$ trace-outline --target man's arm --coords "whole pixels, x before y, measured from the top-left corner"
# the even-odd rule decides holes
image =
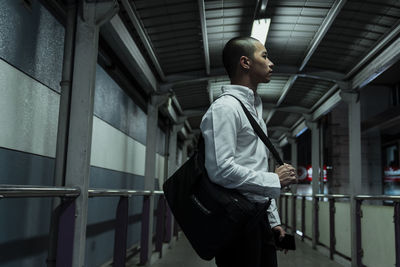
[[[277,208],[275,199],[271,199],[271,203],[267,211],[268,215],[268,217],[271,228],[273,228],[279,225],[281,225],[281,222]]]
[[[237,134],[240,129],[241,122],[237,111],[242,107],[235,105],[230,105],[222,101],[218,101],[212,105],[203,119],[201,124],[201,128],[205,143],[206,151],[205,165],[210,178],[214,182],[228,188],[236,188],[243,191],[272,198],[279,198],[280,190],[280,183],[278,175],[274,173],[262,171],[255,171],[242,165],[235,163],[236,142]]]

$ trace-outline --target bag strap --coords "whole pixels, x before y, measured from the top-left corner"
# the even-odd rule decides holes
[[[265,144],[272,154],[274,158],[279,165],[283,165],[284,164],[282,159],[270,140],[266,135],[259,125],[241,101],[235,96],[231,94],[225,94],[221,96],[227,95],[231,96],[237,100],[241,105],[253,129],[258,136],[263,142]]]

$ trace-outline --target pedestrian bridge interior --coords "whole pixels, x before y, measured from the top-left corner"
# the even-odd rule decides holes
[[[215,266],[214,262],[203,262],[194,253],[173,217],[164,199],[162,184],[196,149],[201,119],[209,106],[221,93],[221,86],[231,83],[223,67],[221,53],[226,42],[233,37],[251,35],[253,26],[262,23],[268,24],[265,46],[274,65],[271,83],[259,85],[257,91],[263,102],[263,117],[267,125],[269,137],[285,161],[298,169],[299,183],[282,192],[277,202],[282,222],[288,232],[296,234],[298,250],[279,254],[279,266],[366,266],[371,267],[400,266],[400,1],[394,0],[95,0],[1,0],[0,8],[0,266],[10,267],[19,266]],[[270,159],[271,172],[277,165]]]

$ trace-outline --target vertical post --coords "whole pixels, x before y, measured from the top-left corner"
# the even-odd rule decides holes
[[[288,197],[289,196],[285,195],[285,224],[287,228],[289,227],[288,212]]]
[[[146,265],[147,262],[151,256],[152,250],[152,236],[149,234],[151,233],[149,219],[152,212],[150,208],[150,196],[145,195],[143,199],[142,215],[142,219],[141,223],[142,227],[141,232],[141,242],[140,257],[140,261],[139,265]]]
[[[63,201],[61,205],[57,208],[55,212],[59,214],[58,225],[58,236],[56,254],[56,266],[73,266],[72,262],[73,256],[73,246],[74,242],[73,237],[75,225],[75,214],[76,210],[75,199],[69,199]]]
[[[168,100],[168,96],[164,95],[152,95],[147,107],[147,118],[146,141],[145,168],[145,173],[144,190],[155,191],[156,165],[156,153],[158,118],[159,107]],[[153,244],[152,243],[154,216],[153,209],[154,211],[154,194],[149,196],[145,196],[144,199],[146,205],[146,213],[143,214],[141,238],[143,242],[141,245],[141,254],[146,251],[147,255],[141,255],[141,264],[146,264],[146,261],[151,258]]]
[[[157,211],[157,215],[156,234],[156,243],[155,245],[156,249],[160,254],[160,259],[162,255],[162,248],[164,237],[164,233],[165,226],[164,228],[165,216],[165,204],[164,196],[160,196],[159,199],[157,207],[158,207]]]
[[[282,218],[282,207],[283,209],[282,202],[282,195],[279,196],[278,205],[278,209],[279,217]]]
[[[186,161],[188,157],[188,153],[187,152],[189,144],[193,141],[190,139],[186,139],[188,140],[185,140],[183,144],[182,155],[182,163],[183,165]]]
[[[296,222],[297,224],[296,219],[297,214],[296,207],[297,197],[296,195],[292,195],[292,228],[293,226],[292,232],[293,236],[296,232],[296,227],[297,229]]]
[[[320,194],[324,194],[324,152],[324,135],[323,128],[320,124],[319,135],[320,133],[319,139],[320,143],[319,144],[319,177],[318,182],[319,180],[319,192]]]
[[[128,210],[129,204],[128,197],[120,197],[117,209],[116,216],[116,225],[115,230],[114,247],[113,262],[113,266],[123,267],[125,265],[127,246],[127,241],[128,219]]]
[[[297,152],[297,141],[295,137],[291,137],[289,134],[287,137],[288,142],[291,144],[291,165],[297,170],[298,165]],[[297,184],[293,184],[290,186],[292,194],[296,194],[297,192]]]
[[[316,207],[317,203],[316,204],[317,198],[314,196],[319,193],[319,178],[320,154],[319,156],[320,150],[320,145],[319,136],[320,138],[318,123],[316,122],[307,121],[307,124],[311,130],[312,138],[312,197],[313,195],[312,202],[313,200],[312,207],[313,205],[312,214],[312,246],[315,250],[317,243],[317,226],[316,224],[318,220],[317,219]]]
[[[302,222],[301,230],[303,234],[301,238],[302,241],[304,241],[305,231],[305,203],[306,199],[305,196],[302,196],[302,200],[301,215],[301,224]]]
[[[296,202],[297,196],[296,198],[297,190],[297,184],[293,184],[289,187],[291,188],[292,198],[292,225],[293,229],[292,230],[292,234],[296,234]],[[297,141],[295,137],[291,137],[289,134],[287,137],[288,141],[291,145],[291,164],[297,171],[297,145]]]
[[[313,244],[315,243],[315,245],[314,249],[319,242],[319,197],[314,196],[313,207],[314,211],[312,212],[316,215],[312,217],[315,221],[313,223],[313,231],[314,235],[313,240]],[[314,240],[315,237],[315,241]]]
[[[357,213],[357,202],[354,197],[361,192],[362,181],[361,172],[362,168],[361,161],[361,114],[360,108],[359,93],[354,91],[341,91],[341,98],[348,104],[349,116],[349,178],[350,182],[351,204],[351,211],[350,215],[351,221],[351,259],[358,259],[359,255],[357,240],[356,236],[357,228],[357,224],[359,219]],[[352,267],[358,266],[354,260],[352,263]],[[347,90],[352,88],[341,88]]]
[[[56,152],[54,175],[54,186],[64,186],[64,179],[66,158],[68,130],[68,125],[70,110],[71,86],[72,69],[74,45],[74,41],[76,20],[76,15],[77,7],[75,3],[67,2],[67,16],[65,29],[64,42],[63,67],[62,72],[61,90],[59,111]],[[61,202],[59,198],[53,198],[52,203],[53,211],[50,225],[49,236],[49,244],[47,264],[48,267],[52,267],[56,264],[58,224],[57,222],[58,218],[57,209],[60,206]]]
[[[395,233],[395,239],[396,263],[395,267],[400,267],[400,202],[395,202],[394,207],[394,215]]]
[[[168,168],[168,176],[170,176],[175,172],[177,163],[176,164],[177,148],[177,137],[178,133],[182,128],[184,123],[180,123],[182,124],[173,125],[171,130],[172,130],[169,137],[169,147]],[[171,210],[170,210],[168,206],[166,206],[166,230],[165,241],[173,245],[173,237],[172,239],[174,225],[174,221]]]
[[[362,215],[361,204],[362,200],[355,200],[356,205],[355,210],[356,215],[355,230],[355,235],[356,241],[355,239],[356,247],[356,257],[351,259],[357,259],[354,261],[352,261],[352,267],[354,262],[355,266],[360,267],[364,266],[362,264],[363,251],[362,246],[361,227],[361,221]]]
[[[88,188],[90,172],[90,160],[92,132],[95,76],[98,50],[99,26],[116,13],[118,6],[115,2],[97,3],[89,3],[83,1],[79,2],[76,23],[75,47],[74,60],[72,74],[72,92],[71,97],[68,136],[68,146],[66,159],[65,182],[66,186],[78,187],[82,193],[76,200],[75,229],[73,236],[74,244],[72,266],[80,267],[84,265],[87,220],[88,198]]]
[[[330,198],[329,201],[329,219],[330,237],[330,259],[333,260],[333,258],[335,251],[336,238],[335,237],[335,200],[334,198]]]

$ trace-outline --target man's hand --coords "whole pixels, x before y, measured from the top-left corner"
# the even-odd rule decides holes
[[[286,233],[284,229],[283,229],[280,225],[276,226],[271,230],[280,232],[279,238],[280,240],[283,239]],[[289,251],[286,249],[283,250],[285,254]],[[280,250],[282,250],[281,248]]]
[[[275,169],[275,173],[278,174],[281,185],[281,187],[284,187],[291,184],[296,183],[297,183],[297,177],[296,172],[293,166],[290,165],[285,163],[286,164],[282,165]]]

